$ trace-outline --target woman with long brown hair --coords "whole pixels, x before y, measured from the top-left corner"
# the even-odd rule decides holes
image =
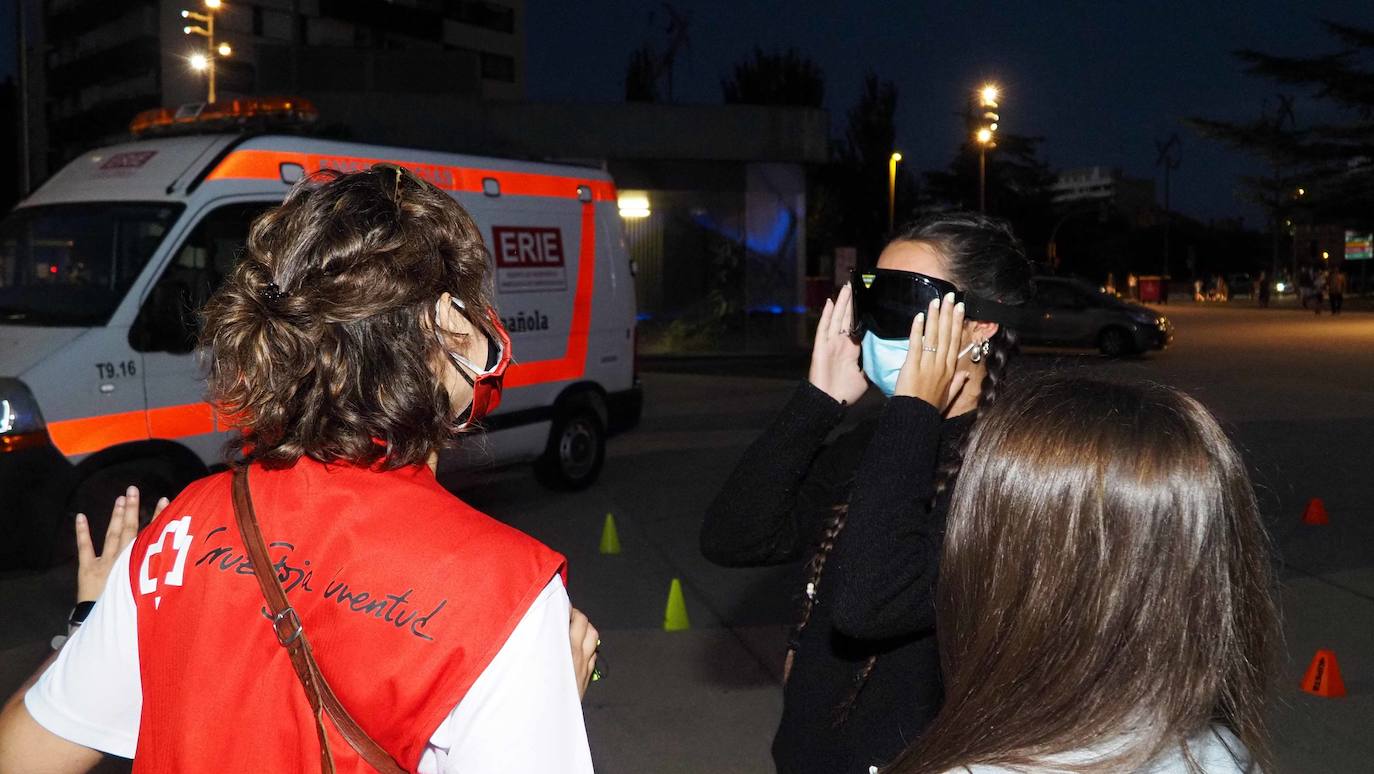
[[[982,410],[995,403],[1017,344],[1012,308],[1029,297],[1031,268],[1022,246],[1006,223],[979,214],[954,212],[928,217],[899,230],[870,270],[857,275],[824,310],[816,332],[809,375],[773,422],[747,451],[709,508],[700,534],[703,554],[726,567],[779,564],[806,559],[795,591],[800,613],[786,655],[783,713],[771,752],[779,773],[867,773],[871,765],[892,761],[935,715],[941,700],[937,650],[928,612],[950,482],[957,476],[963,440]],[[888,398],[881,413],[831,440],[827,438],[871,386]],[[939,384],[929,383],[938,369],[916,367],[930,358],[941,361]],[[867,579],[879,576],[886,584],[871,595]]]
[[[1195,399],[1161,385],[1116,383],[1062,374],[1012,386],[981,418],[973,432],[951,503],[935,599],[935,614],[946,696],[944,706],[921,740],[884,771],[918,774],[949,772],[1240,772],[1270,769],[1263,714],[1272,653],[1279,640],[1268,545],[1245,464],[1216,421]]]

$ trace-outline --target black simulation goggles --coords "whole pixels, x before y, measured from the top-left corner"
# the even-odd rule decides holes
[[[1019,327],[1020,313],[1017,308],[960,291],[952,282],[919,273],[888,269],[877,269],[865,272],[854,271],[851,275],[854,320],[851,333],[857,337],[869,332],[882,339],[904,339],[909,337],[915,316],[927,311],[931,302],[952,293],[956,303],[965,303],[965,319],[994,322],[1011,327]]]

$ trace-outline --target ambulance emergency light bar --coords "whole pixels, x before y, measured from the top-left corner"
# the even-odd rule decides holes
[[[318,112],[313,104],[306,99],[293,97],[251,97],[246,98],[186,104],[174,110],[169,108],[155,108],[138,113],[130,124],[130,132],[136,137],[175,134],[187,134],[229,128],[237,128],[258,124],[276,127],[297,127],[311,124],[317,120]]]

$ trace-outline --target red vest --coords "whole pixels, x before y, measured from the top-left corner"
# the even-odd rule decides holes
[[[471,687],[553,576],[564,571],[564,558],[533,539],[478,512],[445,491],[425,466],[387,472],[302,460],[291,469],[270,471],[254,466],[249,480],[255,509],[288,600],[297,611],[325,677],[358,723],[405,768],[415,769],[430,735]],[[227,472],[192,483],[136,540],[129,568],[136,605],[143,705],[134,770],[138,772],[242,771],[311,773],[319,768],[319,749],[312,713],[284,649],[276,642],[234,518]],[[331,747],[339,773],[371,771],[329,724]]]

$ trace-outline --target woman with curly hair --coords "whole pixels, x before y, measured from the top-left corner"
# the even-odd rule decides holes
[[[570,611],[560,554],[470,508],[439,485],[434,472],[438,451],[495,407],[511,345],[491,305],[487,253],[476,225],[453,198],[398,166],[378,165],[366,171],[310,177],[252,225],[246,253],[204,310],[203,350],[214,409],[241,429],[232,470],[192,483],[117,558],[99,603],[22,702],[13,699],[0,720],[0,770],[85,771],[105,752],[134,759],[134,771],[592,771],[579,699],[594,656],[595,632],[583,623],[581,641],[569,646]]]

